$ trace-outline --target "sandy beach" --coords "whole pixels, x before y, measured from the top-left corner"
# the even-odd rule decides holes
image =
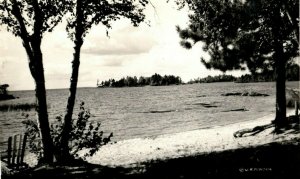
[[[203,153],[228,150],[267,144],[273,142],[280,142],[298,138],[300,138],[299,134],[291,134],[285,135],[290,132],[288,130],[281,134],[273,134],[274,127],[266,129],[254,136],[246,136],[238,138],[234,137],[234,132],[241,130],[263,125],[270,124],[274,118],[274,114],[270,114],[254,120],[222,126],[217,126],[212,128],[196,130],[172,134],[161,135],[154,138],[139,138],[115,142],[104,146],[94,155],[86,158],[89,163],[115,167],[115,166],[130,167],[137,165],[140,163],[155,160],[160,160],[197,155]],[[34,166],[37,162],[34,155],[29,154],[25,157],[25,161],[31,166]],[[287,116],[292,115],[295,111],[289,111]]]
[[[136,165],[143,162],[160,159],[159,160],[189,156],[216,151],[220,151],[241,148],[267,144],[273,142],[280,142],[297,138],[300,138],[299,134],[290,134],[286,135],[289,131],[277,135],[273,134],[274,127],[269,128],[253,136],[246,136],[238,138],[234,137],[233,133],[240,130],[271,123],[274,118],[274,113],[255,120],[232,124],[224,126],[220,126],[208,129],[204,129],[172,134],[162,135],[155,138],[141,138],[121,141],[104,146],[92,157],[86,158],[89,163],[111,166],[119,166],[128,167]],[[294,111],[289,111],[287,115],[292,115]]]

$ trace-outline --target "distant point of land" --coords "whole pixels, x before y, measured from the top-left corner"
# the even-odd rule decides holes
[[[7,84],[2,84],[4,85],[0,85],[0,100],[5,100],[14,99],[16,98],[12,95],[8,94],[8,90],[6,89],[10,86]]]
[[[124,77],[119,80],[111,79],[104,81],[103,80],[100,84],[98,80],[97,82],[97,87],[134,87],[149,86],[147,85],[154,86],[158,86],[177,85],[182,84],[182,81],[180,77],[178,76],[170,75],[166,75],[162,76],[159,74],[156,73],[150,77],[146,77],[140,76],[138,79],[135,75],[134,77],[128,76],[126,78]]]

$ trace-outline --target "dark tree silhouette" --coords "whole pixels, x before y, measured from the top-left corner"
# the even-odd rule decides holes
[[[259,73],[263,71],[274,70],[276,81],[276,117],[275,119],[276,129],[286,125],[286,103],[285,92],[286,70],[286,65],[292,61],[293,57],[299,55],[298,47],[299,43],[299,0],[235,0],[231,1],[225,0],[218,0],[214,1],[208,0],[178,0],[179,4],[183,5],[187,4],[189,8],[193,13],[189,16],[190,22],[188,28],[184,29],[177,27],[179,34],[182,39],[181,43],[185,48],[190,48],[199,41],[204,42],[203,50],[209,53],[211,57],[209,60],[201,59],[202,63],[208,68],[213,68],[223,71],[248,68],[252,74]]]
[[[78,78],[78,74],[80,62],[80,51],[84,41],[84,38],[92,26],[101,23],[108,28],[112,28],[111,27],[110,23],[119,19],[123,17],[130,19],[134,26],[136,26],[144,20],[143,10],[145,6],[148,2],[148,0],[141,0],[137,1],[131,0],[102,1],[96,0],[74,0],[70,9],[71,16],[68,20],[67,30],[70,37],[74,43],[74,52],[72,64],[72,73],[70,81],[69,95],[68,102],[64,119],[64,124],[61,142],[62,156],[69,156],[69,149],[68,145],[69,137],[69,133],[71,129],[71,122],[74,106],[75,101]]]
[[[37,108],[38,120],[41,133],[44,153],[44,161],[50,163],[53,161],[53,143],[50,134],[47,107],[44,72],[43,63],[43,58],[41,48],[42,37],[45,32],[51,32],[56,25],[60,22],[64,12],[65,3],[58,0],[44,1],[32,0],[28,1],[22,0],[3,0],[0,4],[0,25],[6,25],[8,31],[21,39],[27,54],[29,63],[29,68],[32,76],[35,82],[35,87],[37,103]]]

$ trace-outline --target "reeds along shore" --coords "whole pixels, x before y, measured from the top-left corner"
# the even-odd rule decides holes
[[[27,111],[34,110],[36,108],[36,104],[34,103],[26,103],[24,104],[1,104],[0,107],[0,111]]]

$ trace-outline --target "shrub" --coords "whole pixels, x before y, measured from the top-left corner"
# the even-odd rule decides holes
[[[72,119],[72,128],[70,133],[69,148],[71,156],[78,158],[79,157],[78,152],[85,148],[83,157],[83,159],[88,156],[92,156],[94,154],[99,150],[101,146],[105,145],[110,142],[113,133],[110,133],[106,138],[103,134],[103,131],[100,130],[101,122],[89,122],[90,116],[90,112],[84,108],[84,102],[81,102],[79,111],[78,115],[76,119]],[[26,120],[22,122],[26,125],[26,131],[28,135],[29,147],[31,152],[37,155],[38,159],[41,159],[42,155],[42,147],[41,138],[38,125],[36,121],[30,120]],[[54,146],[54,152],[56,157],[59,157],[61,136],[63,128],[63,116],[61,115],[56,117],[56,121],[50,125],[50,132],[53,140]]]

